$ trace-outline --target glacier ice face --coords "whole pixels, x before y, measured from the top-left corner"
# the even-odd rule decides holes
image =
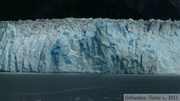
[[[76,72],[99,73],[109,73],[132,74],[180,74],[180,21],[172,21],[152,20],[146,21],[140,20],[136,21],[131,19],[127,20],[95,19],[83,19],[68,18],[64,19],[58,19],[46,20],[42,19],[34,21],[29,20],[23,21],[0,21],[0,71],[21,72]]]

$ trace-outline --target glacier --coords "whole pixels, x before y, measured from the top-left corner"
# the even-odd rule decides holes
[[[0,21],[0,72],[25,72],[48,73],[96,73],[139,74],[180,74],[180,21],[162,20],[155,20],[151,19],[146,21],[142,20],[124,19],[104,19],[98,18],[94,19],[90,18],[66,18],[64,19],[38,19],[34,21],[30,20],[20,21]]]

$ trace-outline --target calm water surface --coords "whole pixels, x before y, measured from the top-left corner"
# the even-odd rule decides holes
[[[107,74],[109,75],[95,74],[0,74],[0,101],[123,101],[123,94],[132,93],[132,94],[137,93],[169,93],[175,93],[180,94],[180,76],[165,75],[161,76],[157,75],[156,76],[134,75],[113,75]]]

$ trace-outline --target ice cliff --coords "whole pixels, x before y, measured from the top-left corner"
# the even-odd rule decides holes
[[[99,73],[109,73],[132,74],[180,74],[180,21],[173,21],[151,20],[147,21],[139,20],[136,21],[131,19],[127,20],[97,19],[83,19],[68,18],[64,19],[56,19],[48,20],[42,19],[34,21],[29,20],[23,21],[0,21],[0,71],[15,72],[76,72]]]

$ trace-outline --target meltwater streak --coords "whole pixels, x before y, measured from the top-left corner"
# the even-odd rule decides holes
[[[161,76],[159,75],[153,75],[149,76],[143,75],[114,75],[108,74],[104,75],[100,74],[0,74],[0,101],[77,101],[75,100],[84,101],[123,101],[123,94],[132,93],[151,93],[155,94],[156,93],[160,94],[165,93],[173,93],[180,94],[180,76],[166,75]]]

